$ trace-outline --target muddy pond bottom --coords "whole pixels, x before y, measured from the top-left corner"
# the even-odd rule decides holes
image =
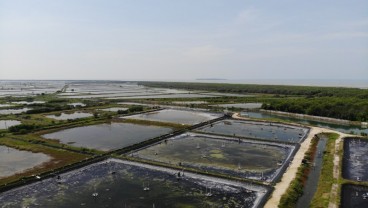
[[[130,156],[152,161],[179,166],[186,168],[192,168],[215,173],[219,173],[259,180],[272,181],[280,172],[285,163],[290,157],[295,147],[291,145],[276,144],[225,137],[215,136],[203,134],[190,133],[183,134],[161,142],[146,148],[127,154]]]
[[[184,172],[178,176],[177,171],[169,169],[162,168],[114,159],[104,161],[42,181],[6,192],[0,194],[0,207],[12,207],[117,207],[204,207],[256,207],[260,204],[268,190],[264,186],[253,185],[208,177]]]

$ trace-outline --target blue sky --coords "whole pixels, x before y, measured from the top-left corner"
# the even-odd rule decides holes
[[[250,79],[368,79],[368,0],[312,0],[304,1],[286,0],[242,1],[230,0],[145,0],[118,1],[112,0],[60,0],[56,1],[44,0],[0,0],[0,79],[107,79],[130,80],[184,80],[201,78]]]

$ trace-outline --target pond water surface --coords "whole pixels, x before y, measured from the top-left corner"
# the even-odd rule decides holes
[[[181,173],[179,178],[176,170],[161,168],[114,159],[109,160],[87,166],[83,168],[60,175],[59,176],[6,192],[0,194],[0,206],[5,208],[11,207],[93,207],[162,207],[184,208],[193,207],[209,208],[214,207],[218,208],[223,207],[242,207],[246,208],[257,207],[267,191],[267,189],[263,187],[213,178],[184,172],[184,177]]]
[[[64,120],[73,119],[84,118],[93,116],[93,114],[89,113],[77,112],[73,112],[75,113],[66,114],[68,113],[62,113],[59,115],[49,115],[45,117],[50,118],[57,120]]]
[[[145,120],[176,123],[192,125],[210,120],[220,117],[220,114],[216,114],[204,112],[194,111],[177,110],[173,109],[163,109],[165,110],[156,111],[148,113],[134,115],[132,116],[123,117],[123,118],[127,118]]]
[[[211,106],[227,108],[235,108],[250,109],[254,109],[261,108],[262,104],[263,103],[234,103],[232,104],[227,104],[211,105]]]
[[[205,104],[208,102],[206,101],[176,101],[171,103],[176,104],[183,105],[196,104]]]
[[[74,103],[67,104],[74,107],[80,106],[83,107],[87,106],[86,105],[86,104],[78,102]]]
[[[13,104],[25,105],[38,104],[42,104],[46,102],[44,101],[20,101],[16,102],[10,102]]]
[[[240,140],[232,138],[219,137],[202,134],[195,134],[191,133],[181,135],[129,154],[128,155],[152,161],[194,168],[218,173],[222,173],[230,175],[260,180],[271,181],[278,174],[281,167],[292,152],[295,146],[283,145],[277,145],[261,142],[253,142],[245,140]]]
[[[199,129],[202,132],[220,134],[224,135],[237,136],[267,140],[276,141],[280,141],[297,143],[301,141],[308,133],[308,129],[299,127],[274,123],[262,122],[245,121],[235,120],[223,120]]]
[[[3,107],[9,107],[14,105],[6,104],[0,104],[1,109]]]
[[[303,195],[298,200],[296,208],[301,208],[310,207],[310,204],[318,187],[318,183],[323,163],[323,153],[325,149],[328,137],[322,134],[318,143],[311,169],[309,173],[307,181],[305,183],[303,191]]]
[[[18,173],[34,167],[39,165],[50,160],[52,158],[51,157],[42,153],[34,153],[27,151],[23,151],[8,147],[4,146],[0,146],[0,178],[13,175],[16,173]]]
[[[29,108],[22,108],[20,109],[4,109],[0,110],[0,114],[6,115],[13,114],[18,114],[23,113],[29,110],[32,110]]]
[[[152,99],[169,98],[194,98],[211,97],[220,97],[215,95],[197,94],[162,94],[160,95],[155,95],[139,96],[121,97],[107,98],[110,99]]]
[[[73,146],[82,147],[101,150],[106,151],[125,147],[171,132],[172,130],[171,128],[143,125],[134,124],[128,123],[113,123],[109,124],[103,124],[80,127],[63,130],[61,131],[43,135],[44,138],[51,139],[56,139],[65,144],[69,144]]]
[[[111,107],[113,108],[98,109],[104,111],[115,112],[120,111],[118,110],[124,111],[128,110],[128,108],[116,107]]]
[[[368,187],[366,186],[362,186],[354,185],[346,184],[348,185],[343,185],[342,188],[341,208],[367,208],[368,206]]]
[[[344,139],[344,145],[343,168],[343,172],[342,170],[343,177],[349,179],[359,181],[368,181],[368,139],[349,138],[345,138],[347,139]]]
[[[13,126],[21,124],[21,122],[16,120],[0,120],[0,129],[6,129],[12,126]]]

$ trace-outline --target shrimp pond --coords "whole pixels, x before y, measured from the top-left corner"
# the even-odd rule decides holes
[[[55,139],[60,141],[61,143],[79,147],[83,147],[105,151],[126,147],[158,136],[166,134],[172,131],[171,128],[148,125],[143,125],[128,123],[112,123],[110,124],[102,124],[87,126],[73,128],[67,129],[52,133],[43,135],[43,138],[50,139]]]
[[[123,117],[124,118],[129,118],[133,119],[146,120],[163,122],[167,122],[183,124],[187,124],[191,125],[203,122],[214,119],[220,117],[220,114],[209,113],[207,112],[178,110],[172,109],[163,109],[165,110],[156,111],[148,113],[140,114],[131,116]]]
[[[12,126],[13,126],[21,124],[21,122],[16,120],[0,120],[0,129],[6,129]]]
[[[21,172],[39,165],[50,160],[52,158],[51,157],[42,153],[34,153],[27,151],[18,150],[13,148],[4,146],[0,146],[0,178],[3,177],[10,176],[17,173]]]
[[[364,208],[368,207],[368,187],[364,186],[346,184],[342,186],[341,203],[341,208]]]
[[[217,134],[233,136],[237,136],[257,139],[266,140],[286,142],[297,143],[302,141],[306,136],[309,132],[307,128],[281,124],[264,122],[245,121],[235,120],[223,120],[199,129],[200,132]]]
[[[10,207],[122,207],[211,207],[256,207],[260,205],[266,196],[268,188],[262,186],[224,180],[201,175],[183,172],[178,177],[178,171],[170,169],[151,166],[115,159],[109,159],[88,166],[25,186],[2,193],[0,193],[0,206],[5,208]]]
[[[192,168],[212,172],[225,174],[257,180],[272,181],[281,172],[282,166],[284,166],[295,148],[293,145],[287,145],[238,139],[234,138],[214,136],[202,134],[189,133],[177,136],[138,151],[129,153],[130,156],[152,161],[180,166],[184,168]]]
[[[350,138],[346,138],[344,141],[344,145],[343,168],[343,172],[342,170],[343,177],[349,179],[359,181],[368,181],[368,140],[366,139]]]

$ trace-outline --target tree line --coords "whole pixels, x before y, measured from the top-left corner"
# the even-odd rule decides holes
[[[333,87],[299,86],[269,85],[243,84],[202,83],[160,82],[140,82],[139,84],[151,87],[171,88],[191,90],[198,90],[213,91],[225,93],[237,93],[242,94],[251,93],[268,94],[275,95],[270,99],[264,102],[262,108],[268,110],[272,110],[304,114],[342,119],[356,121],[368,121],[368,89]]]

